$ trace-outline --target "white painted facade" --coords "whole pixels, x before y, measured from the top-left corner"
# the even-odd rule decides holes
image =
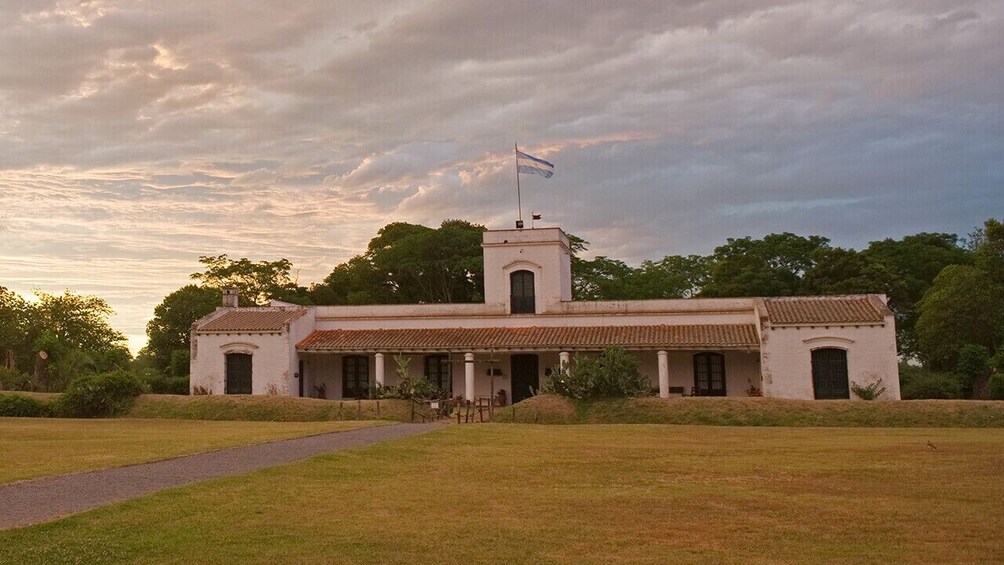
[[[336,343],[317,348],[314,337],[342,330],[380,337],[382,333],[411,329],[421,343],[423,333],[461,329],[503,328],[517,333],[534,328],[618,328],[629,333],[634,328],[679,326],[693,332],[705,327],[751,327],[752,342],[708,343],[648,343],[625,347],[639,358],[641,369],[661,396],[700,393],[696,373],[701,370],[696,356],[709,354],[724,361],[724,387],[716,392],[730,396],[746,396],[750,388],[761,390],[766,397],[814,399],[813,350],[824,348],[845,351],[848,383],[867,385],[881,378],[886,390],[885,399],[900,398],[894,321],[882,295],[798,299],[804,307],[843,301],[871,305],[872,317],[821,322],[810,320],[780,323],[771,317],[769,305],[776,299],[740,298],[585,302],[571,300],[571,254],[567,236],[558,228],[540,229],[487,231],[484,235],[485,304],[452,304],[301,307],[278,303],[259,309],[263,316],[274,316],[277,311],[298,311],[300,316],[281,325],[249,331],[227,323],[228,317],[256,309],[224,307],[193,324],[191,383],[219,394],[226,392],[226,355],[234,352],[252,355],[252,393],[316,396],[322,384],[327,399],[345,398],[344,359],[353,355],[353,367],[365,366],[367,387],[398,384],[396,350],[381,347],[379,338],[374,344],[358,343],[349,350]],[[452,374],[446,393],[469,398],[513,390],[514,356],[537,356],[536,387],[545,381],[550,370],[575,354],[596,354],[602,347],[548,345],[537,348],[500,348],[471,345],[401,346],[411,375],[423,375],[426,355],[445,355]],[[512,275],[519,270],[533,273],[533,313],[513,313]],[[526,374],[521,375],[520,386],[525,386]]]
[[[761,373],[763,377],[765,395],[780,398],[813,398],[814,393],[811,379],[807,380],[801,377],[812,372],[811,359],[812,350],[823,348],[835,348],[847,351],[848,378],[851,383],[866,386],[881,380],[881,386],[887,388],[883,398],[900,399],[900,392],[898,370],[898,360],[894,332],[891,337],[887,327],[846,325],[825,327],[796,327],[764,328],[762,335],[761,354]]]

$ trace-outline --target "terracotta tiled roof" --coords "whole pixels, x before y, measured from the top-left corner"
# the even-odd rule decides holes
[[[696,347],[747,348],[760,347],[754,325],[738,324],[734,325],[683,325],[575,327],[479,328],[344,330],[316,330],[297,345],[298,350],[315,351],[383,351],[510,350],[593,350],[609,346],[618,346],[630,348],[692,348]]]
[[[877,297],[865,295],[855,296],[797,297],[764,298],[769,320],[772,325],[883,324],[886,308]]]
[[[236,309],[210,321],[198,328],[197,332],[204,333],[251,332],[277,332],[282,330],[285,325],[306,313],[305,309],[277,309],[267,310],[245,309]]]

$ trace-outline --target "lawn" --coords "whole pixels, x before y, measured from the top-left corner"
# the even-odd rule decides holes
[[[988,563],[1004,561],[1004,435],[998,430],[970,429],[761,428],[637,425],[551,426],[482,424],[451,427],[424,435],[322,456],[295,464],[176,489],[47,524],[0,533],[0,562],[277,563],[701,563]]]
[[[671,424],[686,425],[816,427],[916,427],[925,428],[948,427],[967,427],[1004,428],[1004,402],[967,400],[927,400],[882,402],[867,402],[856,400],[830,400],[826,401],[765,398],[707,397],[664,398],[646,397],[578,402],[555,395],[538,395],[516,405],[495,410],[493,421],[502,423],[513,422],[551,424]]]
[[[0,468],[0,484],[24,479],[145,462],[232,446],[264,442],[285,438],[358,428],[376,422],[221,422],[121,419],[99,420],[12,418],[0,418],[0,453],[2,457]]]

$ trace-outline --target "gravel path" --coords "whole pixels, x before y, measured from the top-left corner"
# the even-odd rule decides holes
[[[35,524],[173,487],[219,477],[230,476],[301,460],[318,454],[367,445],[380,441],[423,433],[442,426],[438,423],[379,426],[225,449],[154,462],[26,481],[0,486],[0,530]]]

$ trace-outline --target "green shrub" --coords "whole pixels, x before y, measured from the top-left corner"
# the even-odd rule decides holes
[[[989,398],[992,400],[1004,400],[1004,372],[999,371],[991,376],[989,383]]]
[[[851,381],[850,387],[852,392],[862,400],[874,400],[882,396],[887,390],[885,386],[882,386],[882,379],[878,379],[877,381],[865,386],[863,386],[853,381]]]
[[[30,375],[18,371],[13,369],[9,369],[5,367],[0,367],[0,390],[16,390],[29,391],[35,388]]]
[[[610,398],[622,398],[649,394],[651,390],[651,381],[638,371],[639,364],[636,357],[617,347],[605,349],[598,357],[583,357],[576,355],[574,359],[574,369],[563,366],[553,373],[549,381],[545,383],[540,392],[551,393],[579,400]]]
[[[117,371],[82,377],[71,382],[66,391],[60,398],[58,404],[58,411],[60,415],[67,417],[92,418],[113,416],[126,411],[131,407],[136,397],[145,391],[142,381],[134,375],[124,371]]]
[[[145,379],[145,382],[150,392],[154,394],[164,394],[185,395],[189,395],[189,380],[188,376],[176,377],[157,376],[157,377]]]
[[[928,399],[960,399],[962,394],[960,383],[957,377],[951,374],[922,370],[912,372],[908,380],[902,381],[901,390],[901,397],[905,400]]]
[[[44,403],[36,399],[17,395],[0,395],[0,417],[41,417],[49,415],[49,409]]]
[[[189,380],[188,376],[172,377],[152,368],[143,368],[141,369],[133,369],[131,372],[138,377],[143,384],[146,391],[155,394],[164,394],[189,395]]]

